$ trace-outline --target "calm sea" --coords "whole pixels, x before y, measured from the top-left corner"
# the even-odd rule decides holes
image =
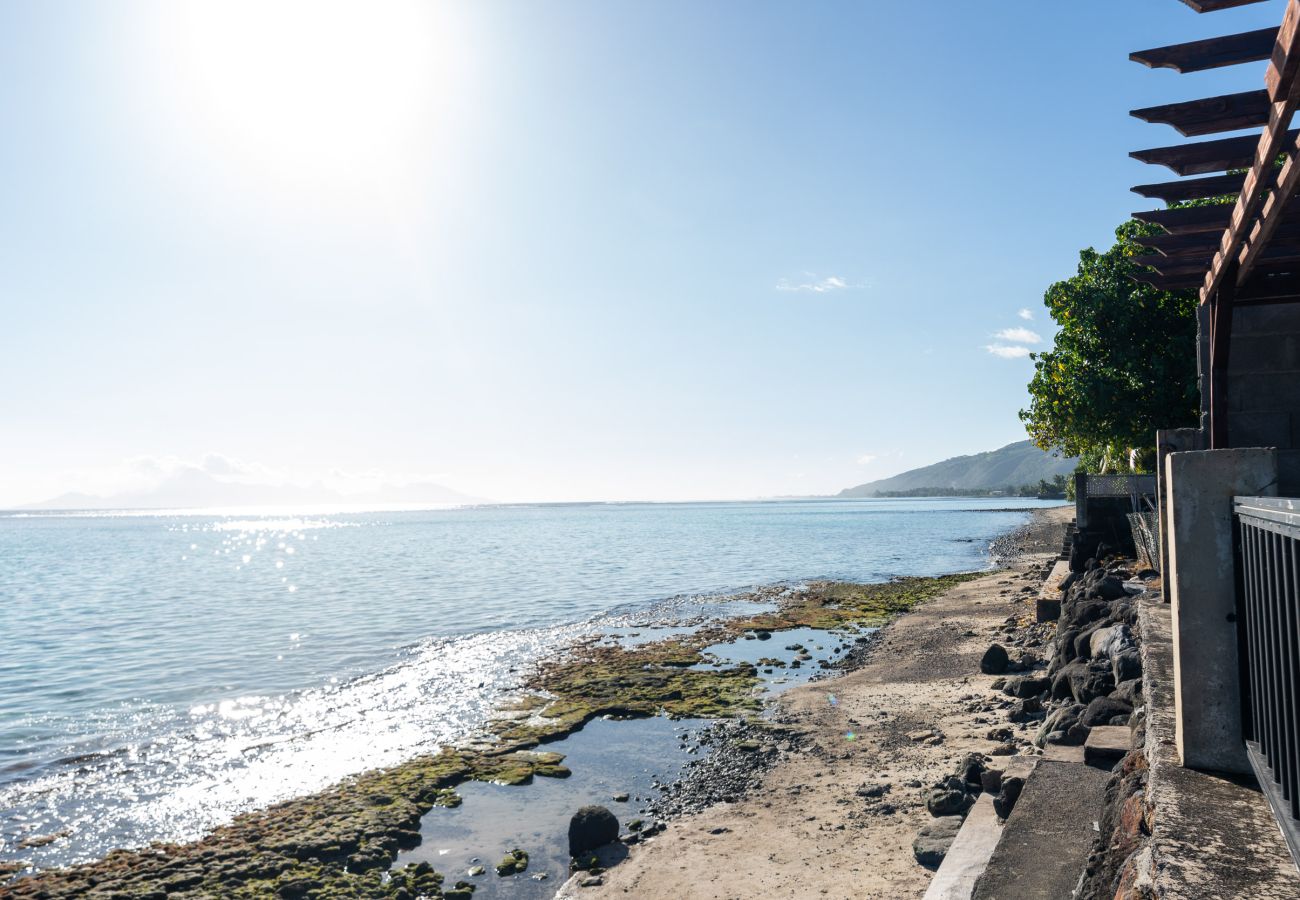
[[[986,567],[989,540],[1021,524],[1038,501],[998,500],[896,500],[498,506],[422,512],[267,516],[0,514],[0,859],[27,859],[44,866],[94,858],[114,847],[192,838],[242,811],[320,788],[352,772],[396,762],[473,732],[530,662],[587,634],[625,626],[663,625],[735,609],[725,597],[750,587],[826,577],[870,581]],[[23,839],[64,832],[68,835],[43,847],[19,847]]]

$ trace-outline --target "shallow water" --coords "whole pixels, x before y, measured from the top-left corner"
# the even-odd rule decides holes
[[[487,507],[423,512],[260,517],[208,515],[0,515],[0,827],[0,857],[49,865],[93,858],[116,846],[192,838],[242,811],[315,790],[361,769],[397,762],[473,732],[528,664],[584,635],[622,629],[623,635],[737,610],[723,596],[755,586],[827,577],[865,581],[983,567],[988,541],[1026,519],[1006,507],[1036,508],[1044,503],[998,500],[894,500]],[[20,847],[25,838],[67,831],[67,836],[41,847]]]

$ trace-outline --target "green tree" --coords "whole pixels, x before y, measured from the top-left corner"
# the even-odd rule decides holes
[[[1031,355],[1036,369],[1029,385],[1030,405],[1019,413],[1033,442],[1041,448],[1096,459],[1112,469],[1127,449],[1154,447],[1156,429],[1195,426],[1198,412],[1196,290],[1164,291],[1128,277],[1138,270],[1131,257],[1147,252],[1134,239],[1161,230],[1132,219],[1116,229],[1116,243],[1103,253],[1090,248],[1081,252],[1076,276],[1050,286],[1043,300],[1059,329],[1051,350]]]

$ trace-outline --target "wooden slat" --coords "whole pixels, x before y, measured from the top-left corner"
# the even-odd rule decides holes
[[[1131,279],[1147,283],[1162,290],[1183,290],[1196,288],[1201,280],[1200,275],[1184,275],[1168,276],[1155,273],[1138,271],[1129,275]]]
[[[1134,186],[1131,190],[1145,197],[1162,200],[1168,203],[1211,197],[1239,195],[1245,178],[1245,171],[1230,174],[1160,183]]]
[[[1222,232],[1230,223],[1233,207],[1229,205],[1221,205],[1174,208],[1136,212],[1132,214],[1133,218],[1163,227],[1169,234],[1185,234],[1197,232]]]
[[[1182,0],[1182,2],[1199,13],[1212,12],[1261,2],[1265,0]]]
[[[1260,30],[1140,51],[1130,54],[1130,59],[1152,68],[1169,68],[1181,73],[1188,73],[1269,59],[1276,41],[1277,28],[1268,28]]]
[[[1268,122],[1270,97],[1268,91],[1262,89],[1134,110],[1129,114],[1151,124],[1168,124],[1187,137],[1201,136],[1263,126]]]
[[[1138,255],[1131,258],[1136,265],[1149,267],[1164,275],[1178,275],[1193,274],[1202,279],[1212,260],[1212,255],[1200,254],[1195,256],[1181,257],[1173,257],[1157,254]]]
[[[1253,163],[1244,183],[1229,226],[1222,237],[1219,250],[1202,286],[1201,301],[1206,303],[1222,284],[1225,272],[1231,269],[1238,280],[1249,277],[1251,261],[1243,258],[1243,246],[1247,256],[1261,249],[1276,223],[1268,224],[1267,219],[1281,214],[1278,194],[1282,195],[1282,206],[1294,190],[1294,182],[1288,187],[1284,179],[1293,180],[1294,158],[1290,159],[1280,174],[1272,171],[1284,146],[1293,147],[1296,140],[1296,131],[1284,131],[1291,122],[1298,98],[1295,91],[1297,74],[1300,70],[1300,0],[1288,0],[1266,77],[1266,85],[1272,99],[1269,123],[1258,141]],[[1269,195],[1267,208],[1259,186],[1275,176],[1278,189]],[[1253,228],[1260,240],[1247,245],[1246,238]],[[1256,227],[1253,221],[1258,213],[1264,221]]]
[[[1136,238],[1135,243],[1168,255],[1183,254],[1194,252],[1206,252],[1212,256],[1217,248],[1219,241],[1218,236],[1208,232],[1188,234],[1159,234]]]
[[[1255,153],[1259,146],[1259,137],[1246,136],[1136,151],[1128,154],[1133,158],[1146,163],[1165,165],[1181,176],[1208,174],[1233,169],[1250,167],[1255,159]],[[1297,132],[1292,132],[1288,136],[1293,139]]]

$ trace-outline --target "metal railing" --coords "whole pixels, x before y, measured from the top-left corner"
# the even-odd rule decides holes
[[[1296,861],[1300,865],[1300,607],[1300,500],[1238,496],[1234,501],[1237,532],[1238,612],[1244,737],[1250,762]]]

